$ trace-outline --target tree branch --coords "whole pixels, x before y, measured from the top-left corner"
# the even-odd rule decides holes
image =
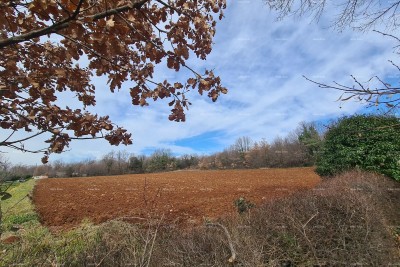
[[[110,59],[98,53],[91,48],[85,44],[72,38],[61,33],[56,33],[59,35],[72,42],[77,44],[77,45],[81,46],[86,49],[91,53],[99,58],[100,58],[121,69],[126,71],[130,71],[128,69],[115,63]]]
[[[379,33],[384,36],[392,37],[393,38],[399,42],[400,42],[400,38],[397,37],[391,34],[389,34],[382,32],[378,30],[373,30],[373,32],[375,32]]]
[[[80,0],[78,4],[76,9],[72,15],[67,18],[48,27],[42,29],[34,30],[25,34],[20,35],[0,40],[0,49],[12,45],[16,44],[36,38],[49,34],[56,33],[61,30],[69,27],[71,21],[77,20],[77,18],[81,11],[81,7],[84,1],[85,0]],[[104,11],[87,17],[85,18],[90,18],[96,20],[112,15],[117,14],[133,9],[140,9],[145,3],[150,0],[142,0],[140,1],[132,1],[131,4]]]
[[[41,131],[37,133],[28,137],[21,139],[13,141],[7,141],[9,138],[4,141],[0,142],[0,146],[7,146],[11,144],[24,142],[25,141],[40,135],[46,132],[47,131]]]
[[[181,15],[182,12],[174,7],[168,4],[161,0],[156,0],[157,2],[171,9],[172,10],[173,10],[179,14],[177,15]]]
[[[6,146],[9,147],[13,149],[22,151],[23,152],[27,152],[35,154],[39,153],[43,153],[47,152],[47,149],[46,148],[35,150],[24,149],[26,148],[22,145],[22,147],[19,147],[15,145],[11,144],[10,144]]]
[[[8,46],[29,40],[48,34],[54,33],[60,30],[69,26],[70,21],[75,20],[79,13],[84,0],[80,0],[75,11],[74,11],[73,15],[67,18],[48,27],[41,29],[32,31],[28,33],[1,40],[0,41],[0,49],[5,47]]]
[[[233,264],[236,260],[237,255],[233,245],[233,242],[230,234],[227,228],[223,225],[217,222],[215,223],[209,222],[205,224],[208,226],[212,226],[221,228],[224,232],[228,240],[229,247],[231,252],[231,256],[228,260],[229,263]]]
[[[90,16],[93,20],[97,20],[103,18],[108,17],[108,16],[117,14],[133,9],[140,9],[145,3],[149,1],[150,0],[142,0],[138,1],[132,0],[132,3],[124,6],[119,7],[112,9],[107,10],[94,15]]]

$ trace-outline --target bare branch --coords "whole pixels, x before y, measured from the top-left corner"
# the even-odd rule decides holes
[[[227,237],[229,246],[231,252],[231,256],[228,260],[229,263],[234,263],[236,260],[237,255],[233,245],[233,242],[230,234],[227,228],[223,225],[217,222],[215,223],[209,222],[205,225],[210,226],[212,226],[221,228],[224,232]]]
[[[384,36],[388,36],[393,38],[397,40],[399,42],[400,42],[400,38],[397,37],[391,34],[385,33],[378,30],[373,30],[373,32],[375,32],[379,33]]]
[[[19,139],[20,140],[11,141],[4,141],[0,142],[0,146],[6,146],[16,143],[20,143],[26,141],[42,134],[46,132],[47,131],[41,131],[37,133],[32,135],[25,138]],[[15,132],[14,130],[13,134]],[[8,140],[10,138],[6,139]],[[11,135],[10,136],[11,138]]]
[[[398,19],[398,9],[400,5],[400,1],[396,1],[358,0],[345,0],[337,5],[338,12],[336,18],[333,22],[333,27],[340,31],[347,27],[363,31],[371,28],[379,22],[384,20],[384,24],[391,28],[395,28],[398,27],[397,21]],[[326,0],[317,1],[307,0],[301,0],[297,1],[293,0],[266,0],[268,5],[279,13],[280,19],[289,15],[302,16],[309,14],[316,20],[319,20],[328,3]]]

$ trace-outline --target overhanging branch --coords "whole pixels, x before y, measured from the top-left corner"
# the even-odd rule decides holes
[[[84,0],[80,0],[78,4],[76,9],[72,15],[65,19],[52,25],[42,29],[34,30],[25,34],[4,39],[0,39],[0,49],[12,45],[16,44],[36,38],[49,34],[55,33],[59,31],[68,27],[73,20],[78,20],[78,16],[81,12],[81,8]],[[131,4],[104,11],[84,18],[90,18],[95,21],[96,20],[107,17],[111,15],[117,14],[133,9],[140,9],[148,0],[143,0],[139,1],[132,1]]]

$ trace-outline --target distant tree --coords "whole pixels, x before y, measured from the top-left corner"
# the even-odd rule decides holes
[[[249,167],[249,163],[246,156],[251,149],[253,144],[253,142],[250,137],[244,136],[243,137],[239,137],[235,142],[229,149],[228,151],[230,160],[232,161],[232,167],[237,168],[242,168]]]
[[[78,172],[77,171],[72,164],[68,164],[65,168],[64,171],[65,169],[65,176],[67,177],[71,177],[76,176],[73,174]]]
[[[345,117],[340,119],[330,127],[326,134],[321,153],[317,162],[317,173],[325,176],[332,175],[357,167],[365,170],[379,172],[400,181],[400,119],[392,116],[364,115],[357,115],[352,117]]]
[[[128,170],[128,164],[129,156],[128,152],[124,150],[125,151],[120,151],[116,152],[115,159],[116,159],[117,169],[118,174],[123,174],[127,172]]]
[[[191,104],[188,99],[189,91],[196,90],[201,94],[206,93],[214,101],[228,90],[221,85],[220,78],[210,70],[199,73],[186,64],[191,55],[204,60],[211,51],[216,28],[216,19],[223,19],[223,11],[226,7],[225,0],[179,1],[145,0],[96,1],[82,0],[26,0],[0,1],[0,126],[4,133],[0,141],[0,145],[25,152],[44,153],[43,163],[47,162],[49,153],[62,153],[72,140],[104,138],[112,145],[131,144],[131,135],[125,129],[114,124],[107,115],[101,116],[90,112],[88,107],[96,105],[95,93],[97,88],[93,85],[93,76],[108,76],[107,84],[111,93],[124,87],[130,92],[133,105],[147,106],[149,99],[155,100],[167,98],[171,108],[170,121],[185,121],[185,110]],[[156,80],[156,66],[161,64],[174,71],[185,69],[192,76],[180,81]],[[26,145],[26,141],[44,133],[48,138],[46,148],[35,150]],[[66,106],[58,99],[69,97],[76,109]],[[76,96],[72,98],[64,92],[69,92]]]
[[[270,148],[270,146],[265,140],[261,140],[263,141],[255,142],[251,150],[249,151],[248,156],[248,160],[251,166],[251,167],[256,168],[267,167],[268,161],[268,152]]]
[[[149,172],[163,171],[171,169],[172,166],[175,159],[172,155],[172,154],[171,150],[167,149],[158,149],[153,152],[153,153],[147,160],[145,166],[145,170]]]
[[[297,131],[293,131],[285,137],[276,137],[270,145],[269,149],[267,153],[267,167],[292,167],[307,166],[311,165],[311,161],[307,154],[307,149],[299,140],[299,134]]]
[[[33,175],[36,176],[47,176],[50,172],[52,168],[51,165],[37,165],[35,169]]]
[[[309,15],[313,16],[315,20],[319,20],[329,4],[336,5],[337,12],[336,17],[332,24],[334,28],[341,31],[348,27],[355,30],[364,31],[372,30],[378,34],[392,38],[397,43],[396,49],[400,48],[400,39],[398,35],[400,22],[400,1],[360,0],[321,1],[301,0],[266,0],[271,9],[278,11],[281,18],[291,15],[300,16]],[[389,112],[400,107],[400,86],[397,80],[395,85],[390,82],[386,82],[377,76],[372,77],[366,81],[362,81],[352,75],[353,83],[348,85],[335,82],[331,84],[316,81],[306,78],[308,80],[316,84],[321,88],[334,89],[343,93],[339,100],[345,101],[352,99],[365,103],[369,106],[374,106],[383,105],[387,107]],[[390,59],[389,61],[395,70],[400,72],[400,67]],[[378,28],[384,28],[384,32]],[[400,50],[396,50],[398,55]]]
[[[310,164],[310,165],[314,164],[318,153],[319,153],[322,143],[322,138],[318,132],[315,123],[308,123],[302,122],[298,128],[298,141],[299,141],[301,145],[303,145],[306,150],[307,157]]]
[[[102,157],[102,161],[105,166],[106,170],[106,171],[108,175],[112,173],[113,167],[115,165],[116,161],[115,157],[115,153],[113,150]]]
[[[286,147],[284,138],[280,137],[277,137],[272,141],[268,155],[269,160],[268,163],[268,167],[284,167],[285,165],[285,158],[288,151]]]
[[[6,191],[10,188],[11,184],[6,185],[5,182],[9,178],[10,174],[9,170],[11,166],[11,164],[7,158],[1,154],[0,155],[0,238],[3,232],[2,221],[3,212],[2,214],[2,204],[1,206],[2,201],[7,199],[11,197],[11,194]]]
[[[214,166],[219,169],[227,169],[240,167],[237,164],[241,161],[239,152],[236,151],[234,145],[231,146],[231,147],[213,155],[212,155],[214,163]]]
[[[34,172],[35,168],[34,166],[23,165],[19,164],[13,164],[10,169],[11,177],[14,177],[20,179],[20,178],[27,179],[32,177]]]
[[[144,156],[140,157],[142,156],[137,157],[133,155],[131,155],[129,159],[128,167],[131,173],[143,173],[144,171],[144,166],[143,166],[145,158]]]
[[[250,151],[250,150],[252,146],[253,142],[250,137],[244,136],[243,137],[239,137],[235,142],[232,148],[240,153],[244,153]]]
[[[48,175],[50,176],[48,177],[66,177],[66,176],[65,172],[67,168],[70,164],[67,164],[65,163],[61,160],[57,160],[53,162],[52,161],[51,166],[52,166],[51,171]]]
[[[4,155],[0,154],[0,184],[4,181],[6,181],[10,174],[9,169],[11,168],[11,164],[9,160]]]
[[[216,155],[212,155],[208,156],[203,156],[199,158],[198,167],[198,168],[203,170],[214,169],[217,167],[216,164]]]
[[[56,172],[63,171],[63,168],[64,170],[66,164],[61,160],[57,160],[53,162],[52,163],[53,168]]]
[[[87,159],[83,161],[80,167],[79,172],[81,175],[88,176],[93,176],[106,175],[106,169],[104,165],[104,162],[91,159]]]
[[[180,169],[186,169],[191,168],[195,166],[197,166],[198,162],[199,161],[197,156],[195,155],[185,154],[176,159],[177,163],[177,168]]]

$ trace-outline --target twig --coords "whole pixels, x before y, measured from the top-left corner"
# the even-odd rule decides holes
[[[95,266],[97,267],[101,266],[101,265],[107,256],[108,257],[111,253],[116,252],[122,249],[113,249],[115,250],[110,250],[100,261],[98,264],[97,262]]]
[[[146,267],[148,267],[150,264],[154,246],[157,235],[157,234],[160,224],[164,217],[164,213],[159,221],[158,219],[158,222],[154,233],[153,236],[151,243],[150,249],[147,257],[147,262]]]
[[[303,229],[304,229],[309,222],[315,217],[319,214],[318,210],[306,223],[302,225]]]
[[[230,233],[229,232],[227,228],[223,225],[217,222],[215,223],[208,222],[207,224],[206,222],[206,226],[210,226],[219,227],[224,230],[225,234],[226,235],[228,240],[229,246],[231,252],[231,256],[228,260],[229,263],[234,263],[236,260],[237,255],[235,250],[233,244]]]

